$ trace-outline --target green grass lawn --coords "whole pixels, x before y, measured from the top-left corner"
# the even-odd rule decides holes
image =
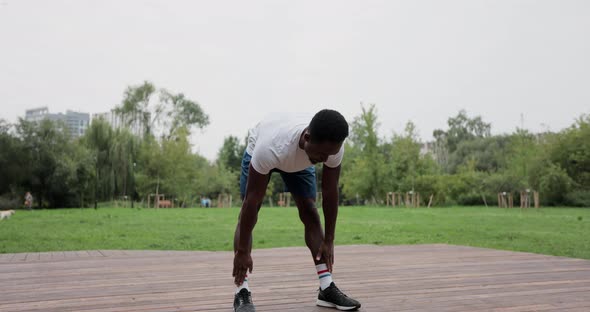
[[[590,259],[590,209],[576,208],[506,209],[478,207],[422,208],[417,209],[364,207],[341,207],[337,227],[336,244],[376,244],[383,245],[441,243],[484,247]],[[69,209],[29,211],[18,211],[10,219],[0,221],[0,253],[104,249],[216,250],[231,250],[234,229],[239,209],[159,209],[101,208],[97,209]],[[303,228],[295,208],[262,208],[254,235],[254,248],[297,246],[305,246],[303,238]]]

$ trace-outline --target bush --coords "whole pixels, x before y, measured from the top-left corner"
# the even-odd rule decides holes
[[[459,194],[457,199],[457,203],[461,205],[473,206],[478,205],[483,205],[484,203],[481,194],[480,194],[473,192],[468,192],[463,194]]]
[[[493,174],[486,178],[484,188],[491,194],[495,194],[503,192],[514,192],[526,189],[526,184],[521,177],[513,175],[508,172],[501,173],[497,173]]]
[[[540,178],[539,185],[539,190],[542,201],[546,204],[551,205],[559,205],[564,203],[565,196],[571,189],[574,183],[565,170],[561,166],[551,163],[545,170]]]
[[[570,206],[583,207],[590,207],[590,191],[586,190],[576,190],[569,193],[565,196],[565,201],[566,205]]]
[[[430,197],[430,195],[434,195],[433,200],[433,205],[445,204],[448,196],[445,184],[446,179],[447,181],[447,176],[435,175],[425,175],[421,176],[416,176],[414,183],[414,189],[421,194],[422,200],[422,204],[427,205]]]
[[[23,205],[18,198],[11,198],[7,196],[0,196],[0,210],[11,210],[19,208],[21,208]]]

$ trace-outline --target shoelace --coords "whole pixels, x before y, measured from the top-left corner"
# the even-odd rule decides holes
[[[333,288],[333,295],[338,295],[348,298],[348,296],[340,291],[335,285]]]
[[[244,291],[243,293],[241,290],[238,294],[238,300],[240,301],[240,305],[246,304],[250,304],[251,302],[251,297],[250,293]]]

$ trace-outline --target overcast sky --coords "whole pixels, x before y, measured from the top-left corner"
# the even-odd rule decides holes
[[[314,112],[324,108],[338,109],[350,121],[361,112],[360,103],[375,103],[378,110],[382,136],[401,131],[408,119],[417,124],[422,139],[429,140],[435,128],[446,128],[446,119],[464,108],[472,116],[479,115],[492,124],[493,133],[508,133],[521,125],[521,113],[524,117],[524,127],[533,131],[559,130],[570,125],[583,113],[590,113],[590,1],[475,1],[408,0],[403,1],[106,1],[0,0],[0,117],[13,122],[29,108],[48,106],[51,112],[62,112],[68,109],[92,113],[108,111],[120,102],[126,86],[150,80],[157,86],[180,92],[199,102],[210,117],[211,124],[202,132],[195,132],[193,140],[197,150],[209,159],[214,159],[225,135],[242,136],[261,116],[277,111]]]

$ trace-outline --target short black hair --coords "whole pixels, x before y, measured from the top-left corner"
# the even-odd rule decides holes
[[[309,125],[309,131],[312,144],[313,143],[322,143],[324,142],[341,143],[349,136],[349,125],[343,116],[337,111],[328,109],[324,109],[315,114]]]

